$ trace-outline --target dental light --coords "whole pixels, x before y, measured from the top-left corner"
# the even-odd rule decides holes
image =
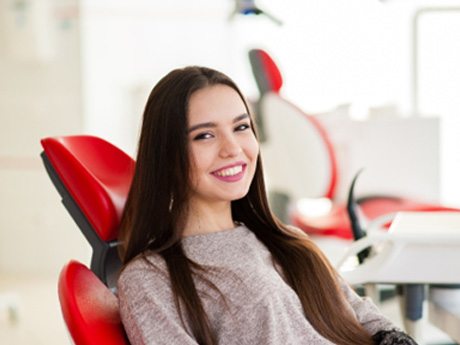
[[[234,19],[235,16],[239,14],[244,15],[263,15],[267,17],[272,21],[278,25],[282,25],[284,23],[280,19],[261,9],[255,4],[255,0],[235,0],[235,7],[233,11],[230,16],[230,20]]]

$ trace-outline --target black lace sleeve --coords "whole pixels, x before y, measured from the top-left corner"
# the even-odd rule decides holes
[[[379,331],[371,337],[376,345],[417,345],[415,340],[405,333],[396,329],[389,330]]]

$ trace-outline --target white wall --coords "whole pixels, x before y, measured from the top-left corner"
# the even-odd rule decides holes
[[[55,1],[25,2],[25,7],[16,9],[8,1],[0,1],[0,173],[0,274],[55,275],[63,264],[71,258],[86,260],[88,251],[85,241],[64,209],[56,192],[45,172],[39,156],[41,150],[39,139],[47,136],[80,133],[83,125],[81,92],[79,24],[75,17],[77,1]]]
[[[419,37],[418,41],[419,45],[418,52],[419,70],[419,107],[424,114],[438,114],[442,116],[441,129],[442,133],[441,144],[441,192],[443,201],[460,207],[460,185],[459,181],[460,171],[460,99],[459,95],[460,85],[460,70],[457,65],[460,60],[460,1],[448,11],[429,11],[420,15],[418,29]]]
[[[82,20],[82,36],[83,82],[86,131],[103,136],[118,144],[130,153],[134,152],[140,118],[145,102],[152,87],[161,77],[174,68],[193,64],[210,66],[238,76],[235,61],[242,58],[232,53],[232,29],[225,19],[230,10],[231,2],[221,1],[172,1],[159,4],[140,0],[128,3],[124,1],[97,2],[87,1],[83,7]]]

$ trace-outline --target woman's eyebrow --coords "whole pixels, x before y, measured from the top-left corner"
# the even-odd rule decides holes
[[[205,128],[213,128],[218,126],[213,122],[204,122],[206,123],[201,123],[190,127],[188,130],[189,133],[198,129]]]
[[[249,115],[245,113],[243,114],[242,114],[234,118],[233,123],[235,123],[247,118],[249,118]]]
[[[213,122],[203,122],[205,123],[200,123],[192,126],[188,129],[188,133],[190,133],[198,129],[207,128],[213,128],[217,127],[217,124]],[[235,117],[232,122],[235,123],[247,118],[249,118],[249,115],[245,113]]]

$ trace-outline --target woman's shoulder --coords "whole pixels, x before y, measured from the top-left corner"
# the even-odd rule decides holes
[[[145,284],[146,281],[150,284],[157,282],[162,283],[167,279],[167,268],[163,258],[159,255],[151,252],[147,252],[136,257],[123,267],[118,279],[118,289],[122,288],[127,285],[132,286],[136,284]]]

